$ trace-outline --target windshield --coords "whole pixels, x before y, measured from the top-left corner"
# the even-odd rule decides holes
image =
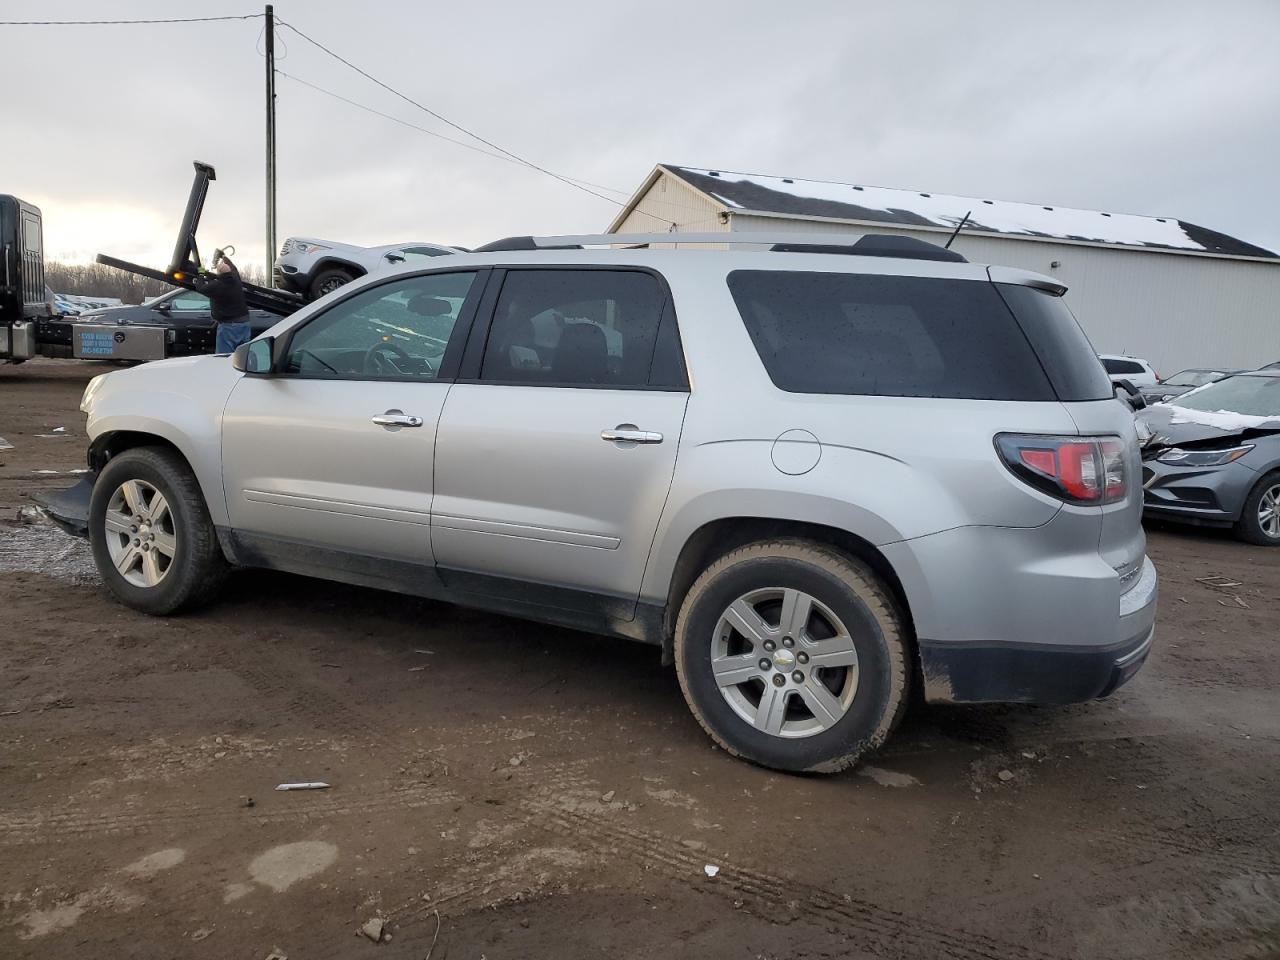
[[[1223,411],[1262,417],[1280,416],[1280,377],[1240,375],[1209,384],[1192,391],[1177,399],[1175,405],[1194,410],[1213,412]]]
[[[1185,370],[1173,375],[1165,380],[1164,384],[1172,386],[1200,386],[1208,383],[1223,376],[1223,372],[1200,370]]]

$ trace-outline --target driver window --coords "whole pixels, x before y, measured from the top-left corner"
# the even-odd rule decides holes
[[[287,373],[316,378],[422,380],[435,379],[452,331],[476,275],[472,271],[407,278],[374,287],[341,301],[300,328],[292,338],[284,368]]]

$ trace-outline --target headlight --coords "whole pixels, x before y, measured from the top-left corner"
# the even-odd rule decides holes
[[[329,247],[321,244],[300,242],[294,241],[294,248],[297,252],[305,254],[313,253],[332,249]]]
[[[1254,445],[1247,444],[1227,449],[1189,450],[1174,447],[1157,458],[1159,462],[1174,465],[1194,467],[1202,467],[1223,465],[1235,461],[1253,449]]]

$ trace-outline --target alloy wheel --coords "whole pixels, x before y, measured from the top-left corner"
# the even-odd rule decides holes
[[[763,733],[784,738],[804,738],[827,731],[842,719],[853,702],[859,684],[858,656],[849,630],[830,608],[805,592],[793,588],[771,587],[751,591],[735,600],[719,617],[712,640],[712,673],[722,696],[740,718]]]
[[[1266,490],[1259,501],[1258,512],[1258,522],[1263,533],[1272,539],[1280,539],[1280,484],[1276,484]]]
[[[136,587],[150,588],[159,585],[172,567],[178,540],[172,512],[166,498],[158,489],[146,481],[134,479],[123,482],[114,492],[108,502],[104,517],[105,541],[109,555],[117,571],[128,582]]]

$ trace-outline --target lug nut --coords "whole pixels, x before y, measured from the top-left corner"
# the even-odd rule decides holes
[[[150,547],[150,543],[144,543],[141,545],[141,549],[145,552],[145,551],[149,551]]]
[[[765,650],[772,651],[776,649],[776,645],[774,641],[770,640],[765,640],[763,644]]]
[[[773,679],[774,685],[779,687],[783,686],[785,682],[785,677],[781,674],[774,674]]]
[[[797,683],[802,683],[804,680],[804,675],[802,671],[797,670],[792,673],[792,680]]]
[[[798,662],[802,664],[808,663],[809,657],[807,653],[801,651],[797,656]]]
[[[788,648],[793,647],[795,642],[793,638],[788,636],[783,638],[783,645]]]
[[[771,663],[768,658],[762,658],[759,662],[760,669],[766,671],[770,669]]]
[[[138,532],[138,527],[136,524],[130,526],[130,531],[134,533]]]
[[[132,540],[134,546],[139,546],[141,541],[137,538],[136,538]]]

